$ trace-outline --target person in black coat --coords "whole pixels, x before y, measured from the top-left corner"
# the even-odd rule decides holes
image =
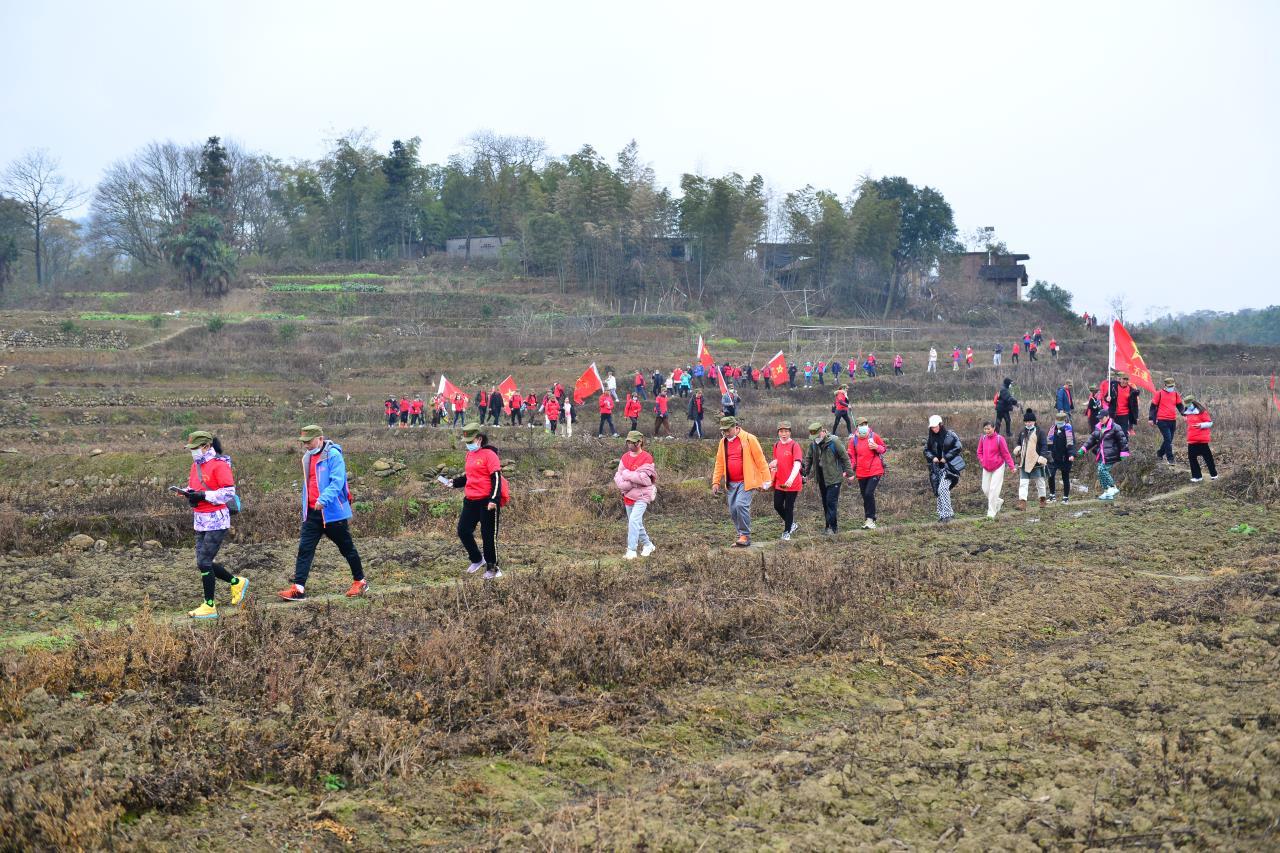
[[[959,475],[966,465],[962,456],[963,447],[957,434],[945,427],[940,416],[934,415],[929,418],[929,428],[923,450],[923,454],[929,467],[931,485],[937,497],[937,510],[940,523],[947,524],[954,515],[950,492],[959,482]]]
[[[1011,437],[1011,413],[1019,404],[1018,400],[1012,395],[1011,388],[1013,383],[1011,378],[1006,377],[995,400],[996,429],[997,433],[1003,421],[1006,437]]]

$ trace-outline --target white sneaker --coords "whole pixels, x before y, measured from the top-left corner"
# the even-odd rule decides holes
[[[485,572],[481,577],[485,580],[493,580],[504,576],[500,569],[497,570],[491,569]]]
[[[789,535],[793,535],[798,532],[799,526],[798,522],[793,522],[793,523],[789,531],[788,530]]]
[[[632,560],[636,559],[638,555],[636,551],[628,548],[624,555],[624,559]]]
[[[876,529],[876,523],[874,519],[867,519],[864,524],[864,528],[872,530]]]
[[[791,541],[791,535],[788,530],[781,535],[781,541]]]
[[[1190,482],[1195,483],[1203,482],[1202,481],[1203,478],[1199,477],[1192,477],[1191,479],[1190,477]]]
[[[1215,475],[1211,475],[1210,479],[1215,482],[1218,478],[1218,475],[1214,474]]]
[[[486,564],[482,561],[470,564],[466,571],[469,574],[473,574],[485,567]]]
[[[653,542],[647,542],[642,548],[639,555],[643,557],[648,557],[657,549]]]

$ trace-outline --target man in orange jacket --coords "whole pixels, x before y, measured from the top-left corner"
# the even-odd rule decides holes
[[[740,427],[735,416],[727,416],[720,419],[721,440],[718,444],[712,480],[712,494],[718,496],[722,488],[726,489],[729,512],[738,534],[735,547],[748,547],[750,543],[750,508],[754,491],[767,487],[772,478],[767,461],[757,438]]]

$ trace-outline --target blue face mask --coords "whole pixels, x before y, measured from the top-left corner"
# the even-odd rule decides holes
[[[472,442],[468,442],[465,446],[468,451],[475,451],[479,449],[480,445],[478,441],[474,441]]]
[[[860,425],[857,429],[858,434],[862,437],[866,437],[869,433],[869,427],[865,425]]]

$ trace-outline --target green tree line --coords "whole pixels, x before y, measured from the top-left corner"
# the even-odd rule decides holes
[[[1226,343],[1274,346],[1280,344],[1280,306],[1273,305],[1262,309],[1244,309],[1234,312],[1222,312],[1203,310],[1188,314],[1170,315],[1145,323],[1144,327],[1169,335],[1174,335],[1192,343]]]

